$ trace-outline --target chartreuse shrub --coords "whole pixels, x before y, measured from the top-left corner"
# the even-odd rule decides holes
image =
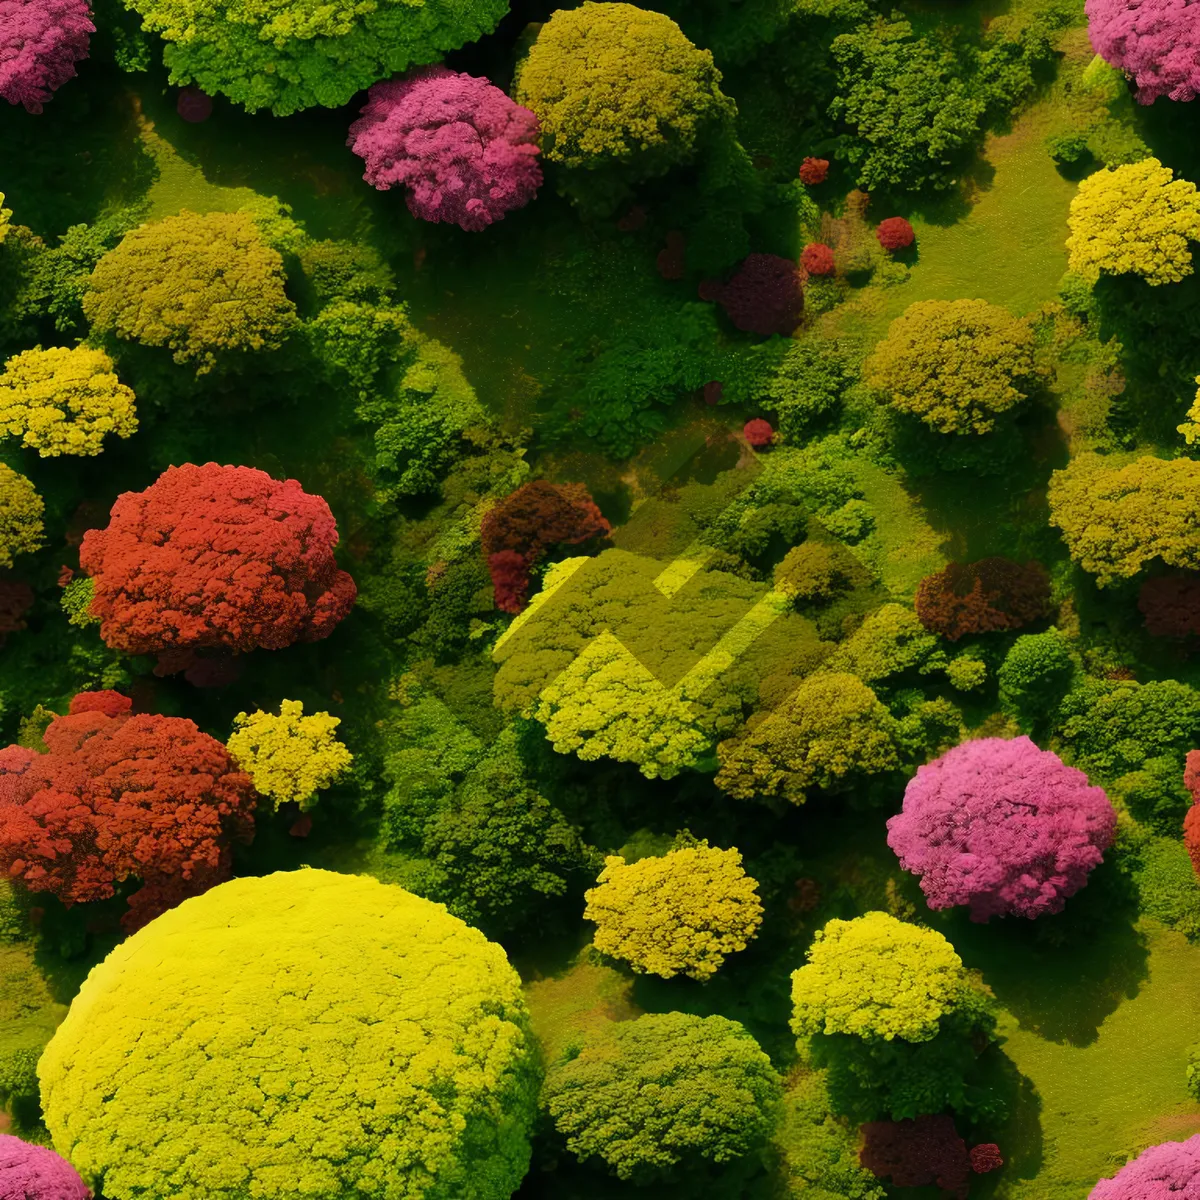
[[[744,872],[741,855],[736,849],[722,850],[703,842],[671,851],[660,857],[647,857],[628,864],[620,855],[607,857],[596,887],[587,892],[585,918],[598,924],[593,943],[601,952],[629,961],[635,971],[671,978],[680,972],[700,981],[710,978],[722,966],[726,955],[744,948],[760,926],[762,909],[755,880]]]
[[[507,1200],[526,1172],[538,1083],[520,983],[500,948],[434,903],[369,878],[305,869],[231,881],[159,917],[115,949],[89,976],[38,1065],[45,1116],[55,1146],[97,1191],[115,1200],[240,1200],[252,1196],[351,1196],[365,1200]]]
[[[44,505],[41,497],[28,479],[5,464],[0,463],[0,567],[11,567],[15,555],[32,552],[38,548],[42,541]]]
[[[302,701],[283,700],[278,714],[261,711],[238,714],[234,720],[235,727],[226,746],[240,767],[250,775],[258,792],[274,801],[276,806],[294,800],[303,808],[311,807],[318,792],[334,783],[351,765],[353,755],[334,735],[341,720],[324,711],[304,716]]]

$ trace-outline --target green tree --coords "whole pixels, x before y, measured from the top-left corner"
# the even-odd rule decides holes
[[[629,962],[635,971],[671,978],[680,973],[705,981],[717,972],[728,954],[742,950],[756,934],[762,915],[756,881],[744,872],[741,855],[736,849],[722,850],[703,842],[628,863],[620,856],[607,857],[596,887],[587,892],[585,918],[597,924],[593,945],[603,953]]]
[[[1052,627],[1043,633],[1020,635],[1006,654],[997,674],[1002,708],[1022,721],[1025,728],[1030,729],[1045,720],[1055,709],[1070,685],[1076,666],[1068,639],[1056,628]]]
[[[558,1132],[565,1137],[568,1149],[579,1159],[600,1158],[620,1180],[651,1181],[677,1167],[727,1163],[754,1152],[766,1142],[778,1117],[780,1082],[766,1054],[740,1024],[720,1016],[701,1017],[672,1011],[608,1024],[587,1037],[575,1055],[549,1069],[542,1097]]]
[[[1036,380],[1033,332],[1029,323],[984,300],[917,301],[890,324],[888,334],[867,360],[863,372],[867,382],[882,393],[895,410],[917,417],[939,434],[985,434],[995,428],[996,418],[1024,401]]]
[[[1049,490],[1050,522],[1061,530],[1072,558],[1103,587],[1118,579],[1132,577],[1156,557],[1171,566],[1193,569],[1200,567],[1200,542],[1193,533],[1200,523],[1200,462],[1185,458],[1169,460],[1144,456],[1120,466],[1095,453],[1084,453],[1052,475]]]
[[[491,33],[508,8],[502,0],[386,0],[365,7],[343,0],[269,0],[265,3],[236,0],[202,0],[197,4],[178,0],[126,0],[142,16],[145,28],[161,35],[167,44],[163,56],[174,84],[194,83],[208,93],[221,93],[252,112],[266,107],[279,117],[316,105],[337,109],[362,89],[411,67],[439,61],[443,55]]]
[[[914,611],[905,605],[888,603],[869,614],[849,638],[839,646],[828,662],[831,669],[850,672],[869,685],[876,686],[909,673],[926,675],[945,668],[948,661],[939,638],[925,629]]]
[[[745,733],[718,745],[720,768],[715,781],[722,790],[739,799],[781,796],[795,804],[804,803],[811,788],[843,788],[858,776],[892,770],[900,763],[897,746],[898,724],[870,687],[853,675],[842,673],[818,673],[803,680],[790,697],[770,712],[751,719]]]
[[[0,567],[12,567],[14,556],[35,551],[42,543],[44,507],[43,500],[29,480],[5,464],[0,463]]]
[[[533,787],[520,755],[518,730],[509,726],[468,774],[452,799],[436,810],[424,826],[422,848],[438,872],[432,898],[444,901],[453,913],[496,934],[530,927],[544,917],[546,900],[564,896],[583,883],[598,864],[599,856],[584,843],[575,827]]]
[[[225,883],[156,919],[116,948],[88,977],[38,1065],[46,1120],[57,1149],[112,1200],[232,1200],[252,1194],[352,1195],[393,1200],[501,1200],[516,1190],[528,1166],[537,1087],[532,1042],[519,979],[500,948],[432,902],[366,877],[306,869]]]
[[[567,188],[599,209],[611,208],[634,182],[662,175],[675,166],[693,159],[716,126],[729,125],[737,109],[719,88],[721,77],[708,50],[697,49],[668,16],[622,3],[597,3],[588,0],[578,8],[554,12],[516,70],[514,98],[538,116],[544,157],[577,175]]]
[[[82,308],[94,331],[129,341],[170,349],[177,364],[196,364],[197,374],[209,372],[228,355],[279,347],[296,326],[295,306],[285,293],[283,262],[280,253],[265,243],[253,218],[247,212],[214,212],[203,215],[186,211],[134,229],[100,259],[90,277]]]
[[[1082,181],[1070,206],[1068,247],[1070,271],[1094,283],[1102,273],[1139,275],[1152,285],[1178,282],[1193,271],[1191,242],[1200,240],[1200,195],[1191,181],[1174,179],[1172,170],[1153,158],[1096,172]]]

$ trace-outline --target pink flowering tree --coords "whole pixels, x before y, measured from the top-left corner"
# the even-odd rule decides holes
[[[0,1197],[8,1200],[89,1200],[91,1194],[72,1165],[50,1149],[27,1143],[11,1135],[0,1134]]]
[[[543,179],[537,158],[538,119],[487,80],[435,67],[402,79],[380,82],[371,87],[361,117],[351,125],[347,144],[366,162],[365,180],[381,191],[402,185],[408,192],[408,208],[418,219],[456,224],[469,231],[481,230],[532,200]]]
[[[1095,51],[1109,63],[1133,79],[1137,87],[1136,100],[1148,105],[1162,95],[1177,101],[1192,101],[1200,90],[1200,9],[1194,0],[1087,0],[1086,7],[1090,40]]]
[[[0,96],[10,104],[22,104],[30,113],[39,113],[54,91],[76,74],[75,64],[88,56],[89,37],[95,30],[86,0],[0,0]]]
[[[1066,899],[1081,889],[1111,843],[1116,825],[1115,813],[1103,789],[1089,784],[1084,773],[1063,763],[1054,753],[1039,749],[1028,737],[1008,739],[991,738],[965,742],[918,770],[906,789],[901,813],[888,820],[888,842],[905,869],[921,877],[921,887],[932,909],[967,905],[974,922],[1011,914],[1031,918],[1062,910]]]
[[[1089,1194],[1089,1200],[1196,1200],[1200,1195],[1200,1134],[1182,1142],[1168,1142],[1150,1147],[1138,1157],[1125,1165],[1114,1177],[1100,1180]]]

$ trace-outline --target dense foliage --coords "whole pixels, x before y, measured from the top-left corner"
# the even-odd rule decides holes
[[[76,74],[76,63],[88,55],[89,37],[95,30],[86,0],[0,0],[0,97],[9,103],[23,105],[30,113],[39,113],[55,91]]]

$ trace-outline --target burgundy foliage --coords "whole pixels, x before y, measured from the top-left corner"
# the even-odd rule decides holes
[[[860,1154],[860,1163],[878,1178],[889,1178],[895,1187],[939,1186],[958,1200],[966,1200],[969,1188],[970,1160],[964,1140],[958,1135],[951,1116],[943,1114],[896,1121],[871,1122],[863,1126],[864,1144]]]
[[[347,144],[366,162],[365,180],[382,191],[400,185],[408,190],[407,204],[414,216],[427,221],[453,223],[466,230],[479,231],[530,201],[542,183],[542,173],[537,161],[538,119],[487,80],[434,66],[402,79],[379,82],[371,87],[361,117],[351,125]]]
[[[644,207],[634,204],[617,222],[617,229],[622,232],[636,232],[643,228],[647,221],[647,213]]]
[[[892,217],[881,221],[876,230],[876,236],[880,244],[885,250],[892,252],[912,245],[915,239],[915,233],[910,223],[902,217]]]
[[[583,484],[553,484],[545,480],[536,480],[522,486],[499,503],[485,515],[481,527],[481,547],[492,575],[497,607],[506,612],[520,612],[524,607],[529,584],[528,571],[551,547],[578,544],[609,535],[611,528]]]
[[[95,30],[86,0],[0,0],[0,97],[12,105],[21,104],[31,113],[39,113],[54,91],[76,74],[75,64],[88,56],[89,37]]]
[[[790,335],[800,322],[803,309],[803,272],[795,261],[769,254],[751,254],[744,259],[731,279],[725,283],[709,280],[701,284],[700,298],[720,303],[736,327],[744,331],[768,336],[774,334]]]
[[[686,244],[683,234],[677,231],[669,231],[666,236],[666,246],[656,257],[656,269],[662,278],[673,281],[682,279],[686,272],[686,258],[685,254]]]
[[[743,430],[743,434],[747,442],[755,448],[761,448],[770,445],[774,437],[774,431],[769,422],[761,418],[755,418],[745,423]]]
[[[800,265],[805,272],[812,276],[828,276],[834,273],[835,267],[835,259],[833,251],[828,245],[821,243],[813,243],[804,247],[800,257]]]
[[[1004,1160],[1000,1152],[999,1146],[993,1143],[978,1144],[970,1149],[971,1171],[977,1174],[984,1174],[1001,1168],[1004,1164]]]
[[[305,493],[296,480],[278,481],[258,469],[211,464],[170,467],[143,492],[121,494],[113,506],[107,528],[87,531],[80,550],[81,567],[95,580],[91,612],[101,619],[100,632],[107,645],[130,655],[213,649],[242,653],[259,647],[273,649],[326,637],[348,613],[356,596],[354,581],[336,563],[337,526],[325,500]]]
[[[799,170],[799,179],[806,185],[812,186],[824,182],[827,177],[830,165],[829,160],[812,157],[804,157]]]
[[[1148,105],[1162,95],[1176,101],[1191,101],[1200,89],[1200,4],[1195,0],[1087,0],[1088,30],[1093,49],[1108,62],[1135,81],[1137,102]]]
[[[194,86],[187,86],[180,90],[177,100],[177,113],[185,121],[189,123],[201,123],[205,121],[211,116],[213,109],[213,98]]]
[[[1089,1200],[1200,1200],[1200,1133],[1183,1142],[1167,1142],[1151,1147],[1126,1165],[1113,1177],[1100,1180],[1089,1193]]]
[[[1082,888],[1112,842],[1117,817],[1103,789],[1089,784],[1085,775],[1023,736],[1010,740],[987,738],[963,743],[918,770],[906,789],[901,813],[888,819],[888,843],[905,869],[917,875],[929,906],[935,910],[966,904],[972,921],[985,922],[996,916],[1014,915],[1030,918],[1061,911],[1067,898]]]
[[[710,406],[717,406],[721,401],[723,393],[723,383],[719,381],[710,381],[704,385],[703,392],[703,396],[706,404]]]
[[[143,884],[130,898],[123,924],[134,929],[188,896],[200,893],[229,876],[232,839],[249,840],[253,835],[253,811],[257,798],[250,777],[238,769],[223,745],[186,719],[153,715],[131,715],[132,701],[114,691],[75,696],[67,716],[56,717],[44,731],[45,755],[14,745],[0,751],[0,867],[30,890],[52,892],[68,905],[111,897],[121,882],[134,877]]]
[[[950,563],[943,570],[923,579],[918,588],[915,600],[915,611],[925,628],[955,641],[966,635],[1017,629],[1047,615],[1050,607],[1050,582],[1045,567],[1034,561],[1021,564],[996,555],[973,563]]]
[[[1143,615],[1146,629],[1152,636],[1180,638],[1200,633],[1200,578],[1172,577],[1161,577],[1145,580],[1139,592],[1138,607]]]
[[[74,1167],[66,1160],[47,1147],[29,1144],[9,1134],[0,1134],[0,1200],[89,1200],[91,1194]]]
[[[34,594],[30,586],[25,582],[8,578],[0,578],[0,646],[6,635],[26,628],[24,617],[34,603]]]

